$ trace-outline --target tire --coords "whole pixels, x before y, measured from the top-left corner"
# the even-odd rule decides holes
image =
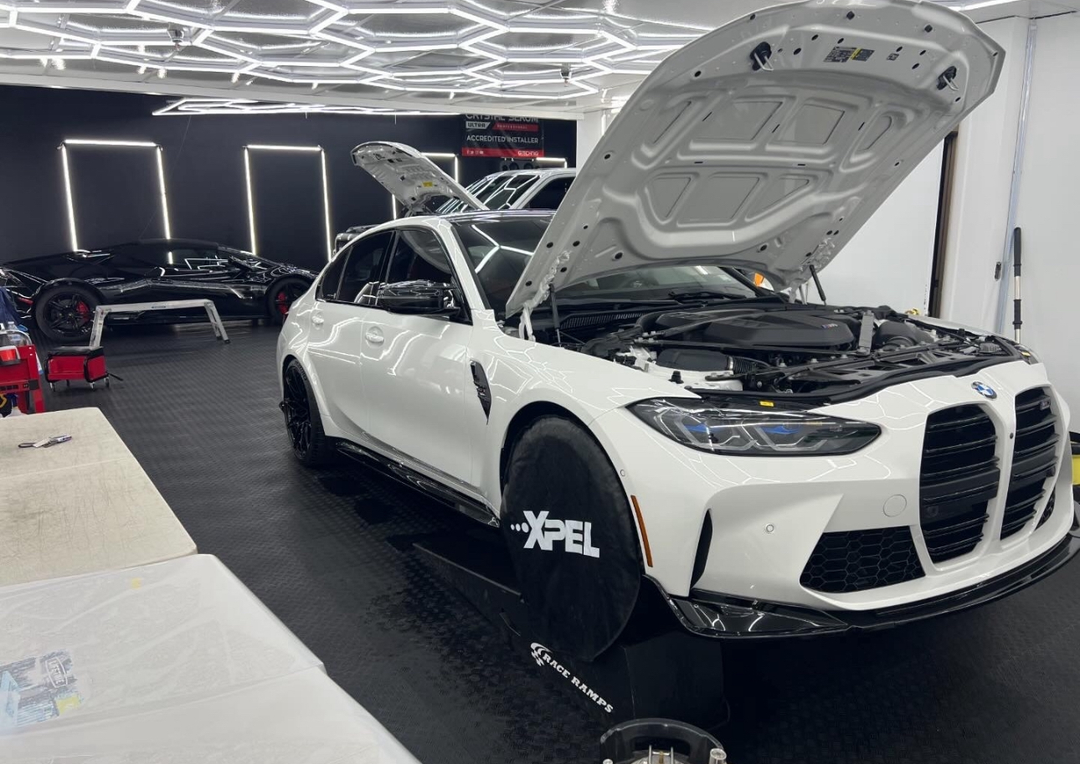
[[[281,407],[285,417],[286,429],[295,456],[300,463],[309,467],[316,467],[328,463],[333,455],[331,443],[325,435],[317,402],[306,374],[298,361],[294,359],[287,364],[283,377],[283,387],[284,393]]]
[[[310,282],[304,279],[296,277],[287,277],[273,284],[267,293],[267,310],[272,321],[279,325],[283,324],[287,317],[289,308],[294,301],[305,293],[310,288]]]
[[[600,444],[583,428],[569,419],[546,415],[529,424],[514,443],[508,465],[500,526],[536,633],[545,646],[590,661],[610,646],[624,629],[636,605],[641,582],[642,568],[637,531],[623,484]]]
[[[75,343],[88,340],[91,333],[95,310],[100,301],[93,291],[87,287],[76,285],[58,285],[47,289],[36,299],[33,308],[34,321],[38,330],[49,340],[60,343]]]

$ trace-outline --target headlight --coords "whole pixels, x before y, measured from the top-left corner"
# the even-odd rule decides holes
[[[1014,343],[1015,348],[1022,356],[1028,364],[1038,364],[1042,362],[1037,357],[1030,349],[1023,345],[1018,343]]]
[[[729,455],[760,456],[838,455],[852,453],[867,446],[880,435],[880,428],[873,424],[805,412],[745,410],[719,407],[707,401],[652,399],[630,405],[630,410],[643,421],[665,435],[685,445],[699,450]]]

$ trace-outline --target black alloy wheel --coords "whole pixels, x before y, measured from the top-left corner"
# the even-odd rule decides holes
[[[301,463],[307,466],[315,466],[326,462],[330,454],[330,445],[324,434],[319,410],[305,373],[298,361],[292,359],[286,368],[283,381],[283,399],[281,407],[285,417],[286,426],[294,454]]]
[[[48,291],[39,298],[34,310],[35,320],[40,331],[51,340],[61,342],[83,340],[89,337],[98,301],[90,290],[77,286],[61,286]]]

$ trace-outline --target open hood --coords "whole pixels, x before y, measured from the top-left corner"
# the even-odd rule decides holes
[[[457,199],[478,210],[485,210],[486,206],[420,152],[407,145],[390,142],[368,142],[356,146],[352,151],[352,158],[355,165],[365,170],[383,186],[412,214],[422,214],[430,211],[435,200]]]
[[[671,55],[641,83],[583,166],[506,305],[508,314],[540,304],[551,290],[606,275],[652,265],[705,264],[745,267],[765,274],[778,289],[800,285],[828,263],[899,184],[948,132],[994,90],[1004,57],[1002,49],[965,16],[935,4],[910,0],[810,0],[758,11],[707,34]]]

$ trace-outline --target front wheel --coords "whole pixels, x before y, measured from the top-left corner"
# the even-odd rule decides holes
[[[93,291],[88,288],[77,285],[61,285],[48,289],[35,300],[33,311],[35,322],[39,331],[51,341],[65,343],[84,341],[90,337],[94,317],[94,313],[99,301]]]
[[[310,286],[309,282],[301,278],[289,277],[276,282],[268,292],[268,309],[271,319],[278,325],[283,324],[287,317],[292,303],[306,292]]]
[[[284,394],[281,406],[294,455],[301,464],[312,467],[327,463],[331,456],[331,445],[324,433],[319,408],[307,376],[299,362],[293,358],[286,367],[283,379]]]
[[[542,416],[527,426],[513,445],[507,472],[500,523],[517,578],[536,631],[545,646],[591,661],[615,641],[626,626],[637,602],[642,573],[637,531],[623,484],[602,447],[585,428],[565,417]]]

